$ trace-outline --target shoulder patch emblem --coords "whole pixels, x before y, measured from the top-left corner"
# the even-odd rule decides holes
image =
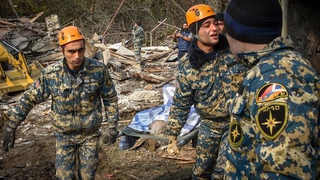
[[[281,84],[277,83],[268,83],[264,85],[259,89],[257,95],[256,100],[259,104],[259,102],[268,101],[280,98],[288,97],[288,92],[286,88]]]
[[[272,103],[267,106],[259,109],[256,118],[256,123],[260,132],[266,137],[271,140],[275,139],[284,129],[287,123],[288,119],[288,108],[287,104],[283,103]]]
[[[231,146],[234,147],[238,147],[242,142],[244,138],[243,132],[239,123],[237,120],[234,120],[230,122],[230,126],[228,136],[228,140]]]

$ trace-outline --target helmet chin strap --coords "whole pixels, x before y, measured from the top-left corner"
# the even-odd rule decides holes
[[[196,22],[195,26],[196,24],[196,34],[192,36],[198,40],[196,41],[198,41],[204,45],[207,46],[215,47],[214,46],[204,42],[201,40],[198,34],[198,28],[199,30],[198,26],[198,22]],[[213,47],[212,51],[214,49]]]
[[[199,30],[198,26],[198,22],[196,22],[195,26],[196,24],[196,34],[194,35],[193,36],[199,41],[203,43],[198,34],[198,28]]]

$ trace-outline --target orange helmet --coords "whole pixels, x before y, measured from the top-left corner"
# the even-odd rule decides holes
[[[64,28],[59,32],[59,45],[61,46],[73,41],[84,39],[85,39],[84,35],[82,33],[79,28],[78,28],[74,26],[68,26]]]
[[[190,8],[189,9],[186,13],[186,18],[188,26],[190,27],[190,24],[194,23],[211,16],[214,16],[215,14],[214,10],[208,5],[204,4],[197,4],[199,5],[195,5]]]

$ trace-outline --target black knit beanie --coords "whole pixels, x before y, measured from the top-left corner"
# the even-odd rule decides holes
[[[256,44],[267,44],[277,37],[281,36],[282,22],[282,12],[281,7],[278,0],[231,0],[224,14],[224,26],[228,35],[237,40],[244,42]]]
[[[191,24],[190,24],[189,28],[193,35],[197,35],[197,33],[199,30],[204,21],[205,21],[209,18],[213,18],[211,17],[215,18],[215,16],[211,16],[207,17],[199,21],[195,22]],[[198,26],[196,25],[198,22]]]
[[[216,18],[218,21],[222,21],[223,23],[224,19],[224,13],[222,12],[220,12],[216,14]]]

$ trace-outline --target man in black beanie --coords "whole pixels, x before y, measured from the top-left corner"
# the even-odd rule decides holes
[[[225,35],[226,34],[224,26],[224,13],[222,12],[220,12],[216,14],[216,19],[218,20],[218,24],[220,31],[221,34]]]
[[[231,120],[228,135],[223,142],[227,144],[226,149],[219,149],[226,158],[225,179],[272,179],[319,179],[320,169],[319,164],[320,146],[319,127],[320,81],[315,70],[308,61],[303,58],[294,49],[293,44],[289,36],[281,36],[282,20],[282,11],[278,0],[231,0],[227,7],[224,18],[225,28],[227,32],[227,37],[231,50],[238,60],[250,68],[240,88],[239,92],[230,104]]]
[[[246,68],[242,63],[235,62],[235,58],[231,53],[225,36],[219,34],[219,27],[213,10],[210,6],[203,4],[199,4],[191,7],[186,14],[186,20],[194,37],[191,41],[187,55],[181,58],[177,80],[177,86],[170,111],[166,133],[167,133],[167,138],[170,142],[167,148],[167,152],[171,155],[176,155],[180,151],[177,145],[177,137],[180,133],[183,126],[186,122],[191,106],[194,106],[201,119],[197,141],[196,150],[196,160],[192,174],[192,179],[197,180],[211,179],[212,172],[215,167],[220,165],[216,163],[219,149],[221,137],[227,129],[229,122],[228,106],[230,101],[235,95],[243,79]],[[213,179],[217,179],[220,174],[218,173],[213,175]]]

